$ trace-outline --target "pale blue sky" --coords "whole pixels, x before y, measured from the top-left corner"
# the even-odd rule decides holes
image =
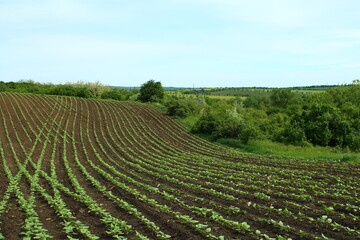
[[[191,0],[96,0],[0,0],[0,81],[16,81],[22,79],[30,79],[45,83],[56,83],[75,82],[79,80],[92,82],[98,80],[107,85],[126,86],[138,86],[150,79],[161,81],[163,86],[192,87],[245,87],[257,86],[278,87],[350,83],[360,77],[360,0]]]

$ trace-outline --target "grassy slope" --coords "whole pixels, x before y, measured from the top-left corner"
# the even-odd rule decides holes
[[[286,145],[281,143],[273,142],[267,140],[265,141],[251,141],[247,144],[244,144],[237,140],[231,139],[220,139],[216,141],[223,145],[229,146],[237,149],[242,152],[254,153],[264,155],[268,155],[286,157],[302,158],[306,159],[317,160],[331,161],[348,162],[360,162],[360,153],[356,153],[345,150],[334,148],[329,147],[311,146],[303,147],[290,145]]]

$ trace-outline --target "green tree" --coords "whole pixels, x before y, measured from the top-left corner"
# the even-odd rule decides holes
[[[245,107],[248,108],[266,109],[270,104],[270,100],[269,96],[263,95],[253,95],[255,96],[250,96],[245,99],[244,104]]]
[[[47,93],[53,95],[72,96],[87,98],[92,97],[92,95],[90,91],[87,88],[83,87],[75,87],[71,85],[57,85],[49,89]]]
[[[274,89],[272,94],[270,97],[272,105],[275,106],[284,108],[288,106],[294,98],[295,96],[293,92],[289,89]]]
[[[165,103],[165,105],[167,108],[167,113],[172,116],[182,117],[183,118],[195,113],[196,109],[196,107],[195,103],[186,99],[172,99]]]
[[[104,99],[111,99],[118,100],[120,101],[125,99],[126,98],[126,94],[128,94],[124,91],[126,90],[122,91],[116,89],[114,89],[112,90],[103,92],[101,95],[101,98]]]
[[[305,133],[303,128],[299,122],[293,121],[291,122],[286,124],[284,129],[283,129],[281,133],[274,137],[275,139],[276,140],[285,144],[290,144],[300,146],[305,146],[309,144],[307,141]]]
[[[149,80],[141,86],[140,90],[140,94],[138,98],[140,101],[145,102],[160,102],[164,97],[164,90],[161,84],[161,82],[156,82],[153,80]]]
[[[184,98],[170,97],[164,104],[167,108],[167,113],[172,116],[176,116],[182,118],[189,117],[187,116],[198,114],[202,108],[203,109],[206,105],[206,103],[204,98],[200,97],[193,98],[193,97]]]
[[[110,87],[104,85],[99,81],[93,82],[95,83],[89,82],[85,82],[81,80],[80,80],[76,83],[70,83],[67,85],[71,85],[78,88],[84,88],[84,87],[88,89],[89,92],[90,90],[91,95],[95,97],[100,98],[102,94],[103,93],[111,90]]]
[[[196,133],[200,133],[209,134],[215,140],[221,138],[233,138],[238,139],[244,143],[248,142],[250,138],[254,137],[255,133],[255,130],[253,126],[245,121],[245,119],[231,106],[227,105],[224,103],[214,107],[207,107],[200,118],[195,124],[192,129],[192,132]]]
[[[7,90],[6,83],[5,83],[1,81],[0,84],[0,92],[5,92]]]

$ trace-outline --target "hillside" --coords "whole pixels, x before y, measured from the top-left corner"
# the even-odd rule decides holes
[[[153,107],[135,102],[122,102],[54,96],[7,93],[0,93],[0,239],[46,239],[51,237],[55,239],[271,239],[326,239],[330,237],[336,239],[354,239],[360,237],[360,196],[360,165],[262,157],[256,155],[244,154],[205,141],[187,132],[183,126]]]

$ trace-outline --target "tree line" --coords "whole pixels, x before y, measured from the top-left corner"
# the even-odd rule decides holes
[[[190,118],[195,115],[191,129],[195,133],[207,134],[214,140],[221,138],[233,138],[238,139],[245,143],[252,139],[263,140],[267,139],[288,144],[303,146],[314,145],[347,148],[354,151],[360,151],[360,87],[359,80],[350,85],[334,87],[322,92],[299,97],[289,89],[273,89],[270,95],[259,95],[249,96],[244,101],[240,98],[216,100],[202,96],[194,97],[173,96],[164,100],[168,113],[179,118]]]
[[[111,99],[116,100],[128,100],[132,98],[136,98],[139,92],[139,90],[130,91],[122,89],[114,89],[104,85],[97,81],[93,83],[89,82],[79,81],[75,83],[57,84],[46,84],[38,83],[32,80],[22,80],[15,82],[6,82],[0,81],[0,92],[15,92],[22,93],[43,94],[56,95],[77,97],[88,98]]]

